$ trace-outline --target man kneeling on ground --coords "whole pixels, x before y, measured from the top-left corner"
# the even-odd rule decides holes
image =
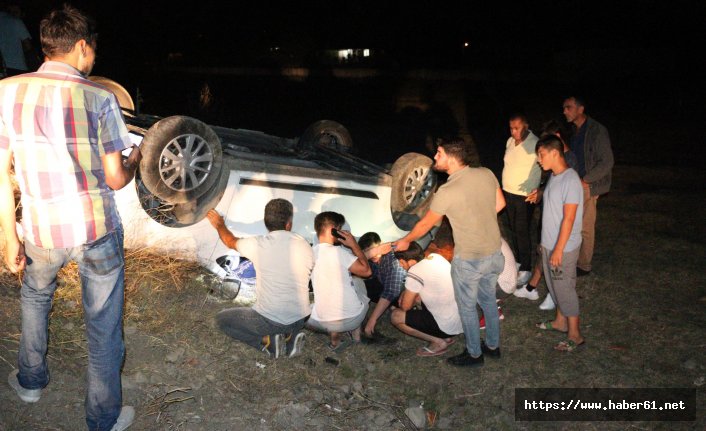
[[[266,235],[247,238],[237,238],[226,227],[223,217],[212,209],[207,214],[208,220],[217,230],[221,240],[226,246],[235,250],[252,261],[257,275],[256,282],[256,301],[253,307],[240,307],[223,310],[216,315],[216,322],[220,330],[235,339],[261,350],[275,359],[286,354],[290,357],[298,355],[303,347],[304,335],[301,331],[310,312],[309,293],[309,279],[314,263],[312,248],[304,238],[292,232],[293,205],[284,199],[273,199],[266,204],[264,215],[264,222],[268,231]]]
[[[329,347],[336,352],[352,342],[361,342],[361,325],[368,311],[368,299],[363,289],[357,289],[353,281],[352,275],[366,278],[373,274],[368,261],[355,239],[349,232],[341,230],[345,222],[344,216],[338,213],[328,211],[317,214],[314,224],[319,243],[313,247],[315,262],[311,277],[314,294],[314,305],[306,327],[312,330],[329,333],[330,337]],[[341,340],[340,333],[350,332],[351,339]]]
[[[463,329],[454,295],[450,263],[442,255],[435,253],[431,253],[425,258],[421,247],[417,242],[412,242],[407,250],[395,253],[402,267],[407,270],[405,289],[400,296],[398,309],[393,310],[391,318],[392,324],[405,334],[427,341],[429,344],[417,350],[417,356],[437,356],[446,353],[449,346],[454,343],[453,336],[462,333]],[[421,304],[421,309],[412,309],[417,302]]]

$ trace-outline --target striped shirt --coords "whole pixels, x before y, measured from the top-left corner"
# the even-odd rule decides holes
[[[69,248],[92,242],[117,228],[121,224],[114,200],[114,193],[106,184],[101,157],[131,147],[128,132],[115,96],[107,89],[84,78],[79,71],[65,63],[48,61],[35,72],[0,80],[0,151],[12,151],[16,176],[21,191],[23,239],[43,248]]]

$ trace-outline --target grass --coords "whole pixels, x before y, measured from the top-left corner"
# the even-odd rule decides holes
[[[139,409],[135,429],[200,429],[210,431],[226,429],[352,429],[415,430],[403,410],[420,402],[435,421],[432,429],[534,429],[601,430],[705,429],[706,381],[706,273],[703,269],[706,256],[703,222],[706,218],[705,197],[693,191],[703,183],[702,172],[620,166],[615,169],[613,191],[599,200],[596,253],[593,274],[578,280],[583,333],[588,345],[569,355],[553,351],[552,346],[562,339],[561,334],[537,332],[534,323],[552,316],[539,310],[536,303],[510,296],[502,304],[506,318],[501,324],[502,360],[486,359],[485,367],[474,370],[453,368],[444,363],[446,357],[420,358],[413,353],[423,342],[402,335],[383,318],[380,330],[399,341],[391,346],[354,346],[337,355],[327,350],[325,335],[308,333],[304,355],[293,360],[269,360],[256,350],[230,340],[211,326],[214,313],[233,304],[210,301],[208,284],[197,281],[203,270],[190,263],[156,255],[148,250],[126,252],[126,328],[133,327],[136,335],[126,336],[128,353],[123,374],[144,373],[149,382],[125,395]],[[596,388],[684,387],[697,389],[697,422],[518,422],[514,421],[514,389],[524,387]],[[85,348],[75,266],[64,269],[51,320],[50,363],[58,376],[64,368],[79,376],[85,369]],[[0,272],[0,358],[0,368],[15,362],[19,333],[17,276]],[[38,414],[32,422],[10,419],[7,429],[72,429],[70,419],[83,418],[81,402],[68,413],[50,410],[44,420]],[[165,362],[166,355],[183,348],[183,354],[175,363]],[[10,412],[24,408],[16,402],[6,402]],[[336,366],[324,361],[327,356],[338,357],[340,364]],[[463,347],[459,343],[451,349],[453,355]]]

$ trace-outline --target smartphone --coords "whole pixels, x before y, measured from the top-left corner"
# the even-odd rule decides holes
[[[339,233],[339,232],[336,228],[332,228],[331,230],[331,234],[336,238],[337,238],[341,240],[345,240],[345,237]]]

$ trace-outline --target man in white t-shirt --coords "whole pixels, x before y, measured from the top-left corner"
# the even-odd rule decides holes
[[[242,307],[227,309],[217,313],[216,320],[219,329],[233,338],[261,350],[275,359],[286,354],[290,357],[298,355],[303,347],[304,335],[301,331],[311,310],[309,299],[309,280],[314,263],[312,247],[304,238],[292,232],[293,205],[284,199],[272,199],[265,207],[264,222],[269,234],[246,238],[237,238],[226,227],[223,217],[212,209],[207,214],[207,218],[218,232],[221,240],[226,246],[235,250],[252,261],[256,272],[256,301],[252,308]]]
[[[400,307],[393,310],[391,318],[392,324],[405,334],[427,341],[429,344],[417,350],[417,356],[437,356],[446,353],[449,347],[454,341],[453,336],[464,332],[454,294],[451,272],[451,264],[442,256],[432,252],[425,258],[422,250],[418,243],[411,242],[409,248],[405,251],[395,253],[402,267],[408,271],[405,283],[405,289],[400,296],[399,303]],[[415,304],[419,304],[422,309],[413,309]]]
[[[368,299],[363,286],[354,284],[352,275],[367,278],[372,274],[367,258],[352,235],[347,231],[340,230],[345,223],[344,215],[334,212],[328,211],[317,214],[314,225],[319,243],[313,247],[315,262],[311,277],[314,294],[314,305],[306,326],[310,329],[328,333],[330,337],[329,348],[338,352],[351,342],[361,342],[361,325],[368,311]],[[352,340],[341,341],[340,333],[350,332]]]

